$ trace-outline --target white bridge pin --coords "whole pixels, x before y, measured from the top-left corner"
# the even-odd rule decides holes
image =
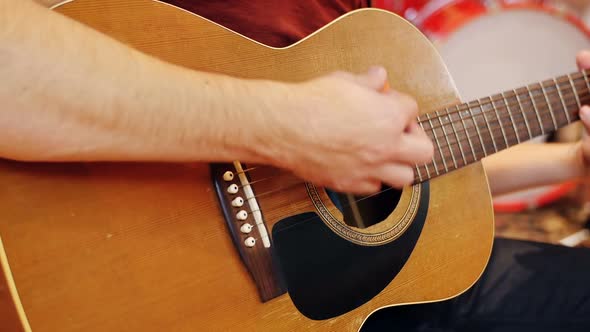
[[[229,171],[226,171],[223,175],[223,180],[225,181],[229,181],[233,180],[234,176],[233,172]]]
[[[243,198],[241,197],[235,197],[237,198],[233,199],[231,203],[233,207],[239,207],[243,206],[244,202]]]
[[[246,220],[248,216],[248,214],[245,210],[241,210],[236,214],[236,218],[239,220]]]
[[[247,234],[251,232],[253,228],[252,224],[246,223],[242,225],[240,229],[241,232]]]
[[[233,184],[228,187],[227,192],[231,194],[236,194],[238,192],[239,188],[237,184]]]
[[[253,237],[248,237],[244,242],[245,246],[250,248],[254,246],[256,241]]]

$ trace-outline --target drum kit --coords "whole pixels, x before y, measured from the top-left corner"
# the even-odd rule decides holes
[[[586,26],[590,21],[590,1],[582,0],[559,1],[519,0],[510,1],[502,0],[488,1],[466,0],[374,0],[373,5],[396,13],[411,22],[433,41],[448,67],[462,99],[466,101],[558,75],[576,70],[575,55],[580,49],[590,49],[590,29]],[[561,184],[530,189],[494,198],[494,208],[498,215],[526,213],[551,204],[567,196],[578,196],[577,203],[578,210],[589,211],[588,186],[571,183]],[[538,139],[525,144],[536,144],[546,142],[566,142],[579,140],[585,134],[580,123],[569,126],[552,135]],[[566,245],[575,245],[585,238],[581,230],[559,242]],[[478,81],[477,77],[487,77]]]

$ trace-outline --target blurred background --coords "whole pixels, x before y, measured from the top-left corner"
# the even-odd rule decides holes
[[[517,87],[576,70],[575,55],[577,51],[585,48],[590,49],[590,0],[529,1],[519,0],[508,1],[444,0],[373,0],[373,6],[394,12],[410,21],[433,41],[444,59],[464,102],[504,90],[508,87]],[[494,198],[497,235],[512,238],[527,239],[571,246],[590,246],[590,184],[576,182],[532,189]],[[554,134],[526,144],[534,144],[577,141],[584,133],[580,124],[573,124]]]

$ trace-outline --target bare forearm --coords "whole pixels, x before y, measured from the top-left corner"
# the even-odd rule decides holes
[[[491,191],[493,195],[502,194],[531,187],[546,185],[577,179],[584,175],[584,167],[578,143],[550,143],[546,144],[523,144],[482,160],[488,176]]]
[[[255,91],[276,88],[276,84],[259,81],[248,81],[191,71],[167,64],[133,50],[83,26],[28,1],[18,0],[0,0],[0,75],[4,82],[0,87],[0,157],[24,160],[227,160],[234,158],[256,159],[245,146],[256,144],[254,134],[240,131],[243,127],[254,131],[258,126],[263,127],[264,109],[253,106],[268,104],[272,101],[253,101],[251,107],[245,101],[255,99]]]

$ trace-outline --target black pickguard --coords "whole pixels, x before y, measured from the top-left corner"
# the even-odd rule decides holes
[[[416,217],[404,234],[394,241],[380,246],[363,246],[352,243],[335,234],[322,222],[316,213],[303,214],[284,219],[277,223],[272,230],[274,249],[279,261],[281,271],[292,301],[301,313],[310,319],[319,320],[332,318],[350,311],[367,302],[384,289],[397,275],[408,259],[419,237],[425,221],[428,208],[429,194],[429,183],[423,183],[418,211]]]

